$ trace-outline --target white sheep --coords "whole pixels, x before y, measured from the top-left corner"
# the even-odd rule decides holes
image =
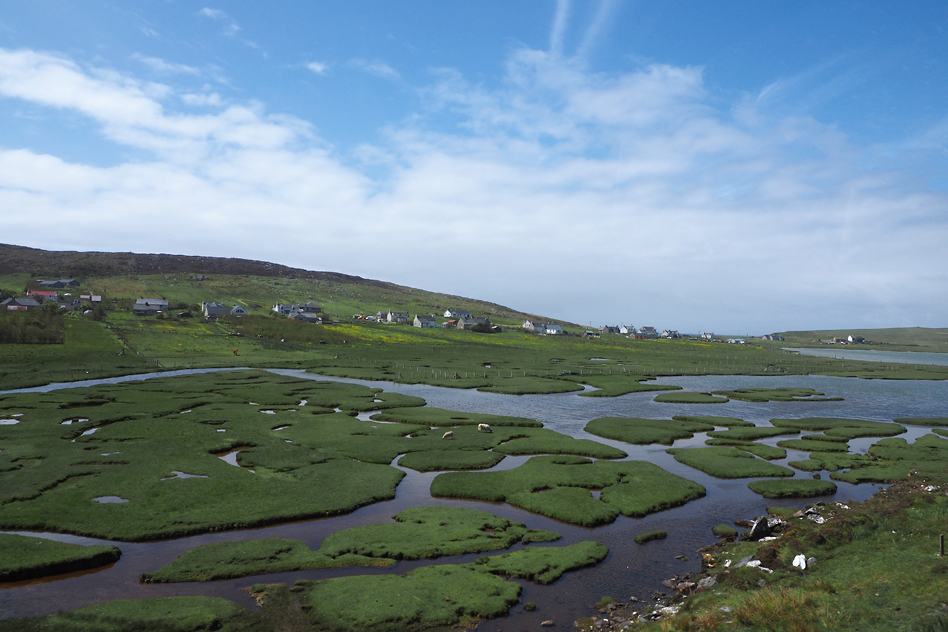
[[[453,431],[448,431],[443,434],[442,439],[453,439],[454,437]]]
[[[480,432],[492,433],[492,430],[489,424],[481,423],[479,423],[477,429]]]

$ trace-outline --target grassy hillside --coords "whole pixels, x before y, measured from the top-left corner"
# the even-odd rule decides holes
[[[74,294],[85,290],[104,295],[106,302],[148,296],[167,298],[171,304],[184,303],[197,307],[202,302],[220,301],[230,305],[241,305],[251,313],[267,314],[275,303],[315,302],[334,318],[349,319],[355,314],[374,314],[380,310],[406,311],[412,314],[434,314],[440,317],[447,308],[467,309],[474,315],[490,317],[495,324],[520,326],[525,319],[533,315],[489,302],[401,286],[391,283],[331,272],[314,272],[264,262],[239,259],[158,254],[79,252],[57,252],[0,244],[0,288],[22,292],[36,279],[75,278],[81,282],[81,287],[62,290]]]
[[[904,328],[868,329],[849,329],[790,331],[781,333],[788,346],[813,346],[836,337],[845,338],[850,335],[861,336],[866,339],[867,344],[858,348],[878,349],[882,346],[887,350],[923,351],[930,352],[948,352],[948,328],[933,328],[908,327]]]

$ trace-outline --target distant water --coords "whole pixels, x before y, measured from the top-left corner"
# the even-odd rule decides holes
[[[784,350],[797,352],[802,355],[833,358],[848,360],[854,360],[908,364],[919,364],[948,366],[948,353],[918,352],[904,352],[869,350],[845,349],[833,347],[824,349],[814,348],[785,348]]]

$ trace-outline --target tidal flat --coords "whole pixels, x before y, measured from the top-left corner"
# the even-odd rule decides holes
[[[563,533],[563,546],[593,539],[610,549],[610,556],[595,566],[565,574],[552,585],[521,584],[520,601],[538,604],[535,614],[513,607],[505,619],[492,620],[492,627],[511,630],[552,618],[565,625],[587,613],[600,596],[621,591],[647,598],[665,578],[695,566],[675,559],[678,553],[695,559],[694,550],[713,541],[712,527],[765,512],[764,499],[745,487],[749,481],[718,479],[674,460],[661,446],[641,446],[587,434],[583,429],[590,420],[602,417],[664,418],[676,414],[719,413],[766,429],[772,419],[816,415],[890,423],[895,417],[943,418],[943,384],[931,382],[905,397],[882,389],[882,395],[850,393],[854,380],[802,377],[794,381],[826,380],[814,389],[844,397],[844,402],[732,402],[710,405],[652,403],[649,393],[632,393],[615,398],[590,398],[568,393],[534,396],[515,396],[379,382],[350,384],[347,393],[354,400],[345,405],[325,395],[337,386],[321,386],[305,397],[282,381],[262,389],[268,397],[249,396],[247,384],[217,393],[234,400],[221,401],[205,383],[199,386],[212,401],[198,401],[198,397],[161,409],[163,419],[194,422],[201,449],[218,472],[291,484],[297,471],[344,459],[391,469],[399,476],[393,495],[331,518],[281,520],[254,530],[222,521],[212,530],[180,539],[118,542],[124,557],[111,569],[80,579],[112,587],[114,597],[130,594],[139,597],[182,595],[223,596],[251,610],[255,602],[242,590],[256,583],[292,585],[297,579],[311,581],[338,575],[402,574],[428,565],[472,563],[477,555],[467,554],[435,561],[400,562],[385,569],[321,570],[276,573],[248,579],[178,586],[137,584],[138,574],[156,569],[199,544],[257,538],[297,536],[315,551],[325,537],[349,527],[389,521],[398,512],[413,506],[442,505],[475,508],[540,529]],[[360,418],[362,413],[386,407],[389,393],[442,409],[536,419],[549,432],[602,445],[629,455],[607,461],[567,455],[542,457],[583,460],[607,465],[643,460],[706,489],[705,497],[637,519],[619,515],[614,522],[592,529],[578,527],[509,505],[431,497],[429,489],[438,472],[416,472],[397,466],[399,456],[444,450],[443,428]],[[136,413],[117,406],[94,416],[89,412],[118,403],[91,389],[75,389],[89,394],[78,400],[55,396],[33,409],[35,420],[49,414],[43,427],[61,443],[103,462],[131,458],[120,453],[162,423],[145,415],[123,420],[115,418]],[[4,612],[16,616],[48,613],[98,602],[103,592],[83,589],[74,577],[39,584],[5,587],[0,594]],[[903,467],[920,437],[935,437],[928,427],[914,427],[885,447],[891,458],[883,462],[867,455],[878,439],[859,436],[849,443],[852,453],[873,459],[866,465]],[[152,469],[165,485],[204,485],[215,477],[188,464],[168,463]],[[8,407],[6,398],[0,407],[25,421],[0,428],[0,457],[9,458],[10,432],[23,432],[29,417],[21,399]],[[761,386],[768,378],[732,378],[704,379],[701,391],[744,388],[748,379]],[[865,499],[876,488],[839,481],[837,494],[817,499]],[[486,473],[513,471],[531,461],[529,455],[506,455]],[[83,457],[67,464],[96,470],[77,479],[97,479],[113,465],[97,465]],[[669,537],[635,548],[635,534],[665,530]],[[673,448],[701,447],[708,435],[701,432],[673,442]],[[207,449],[239,448],[234,465],[223,462]],[[450,449],[495,453],[491,444],[462,446],[456,438]],[[39,465],[53,454],[29,457],[21,446],[17,463]],[[585,488],[586,496],[608,508],[603,489]],[[153,400],[168,399],[167,388],[156,385],[145,390]],[[808,453],[791,450],[778,464],[807,459]],[[144,421],[139,432],[118,432],[122,425]],[[759,445],[773,445],[780,436],[757,439]],[[209,477],[179,479],[173,471]],[[117,490],[95,490],[96,495],[123,495]],[[351,424],[354,434],[340,433],[337,426]],[[253,414],[231,416],[231,410],[253,410]],[[108,508],[132,508],[134,499]],[[281,377],[296,379],[300,374],[286,370]],[[92,426],[100,429],[92,435],[80,434]],[[420,438],[417,449],[402,447]],[[421,433],[410,439],[401,431]],[[798,469],[795,478],[810,475]],[[40,490],[34,501],[48,494]]]

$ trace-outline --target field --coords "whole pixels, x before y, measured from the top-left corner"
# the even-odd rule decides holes
[[[331,273],[315,273],[237,260],[131,255],[116,256],[107,267],[94,253],[64,253],[71,270],[56,270],[40,250],[25,254],[34,276],[13,268],[9,247],[0,247],[0,288],[25,289],[37,278],[83,277],[79,289],[105,295],[104,319],[75,312],[62,318],[62,344],[0,344],[0,391],[60,382],[189,368],[234,368],[238,370],[39,393],[0,393],[0,530],[49,531],[127,542],[145,542],[338,516],[393,499],[405,474],[430,481],[430,495],[447,504],[462,499],[510,505],[487,512],[449,507],[413,507],[389,521],[339,529],[315,545],[280,537],[204,544],[142,578],[146,583],[205,581],[303,569],[393,566],[397,561],[471,555],[465,560],[390,572],[284,584],[252,586],[260,608],[253,613],[213,598],[123,599],[42,619],[0,623],[0,629],[210,629],[237,630],[302,629],[402,629],[463,625],[509,613],[524,589],[510,578],[542,584],[606,558],[607,548],[592,541],[549,547],[557,534],[493,515],[519,508],[571,528],[590,528],[678,507],[706,496],[706,487],[645,461],[626,460],[633,446],[674,443],[707,432],[706,447],[671,448],[667,452],[683,465],[722,479],[773,477],[747,485],[765,498],[807,498],[835,492],[836,482],[871,483],[928,476],[937,486],[948,476],[948,431],[945,417],[895,419],[932,432],[907,442],[905,426],[885,421],[802,416],[799,410],[840,399],[810,389],[750,388],[696,394],[674,385],[675,377],[820,375],[892,380],[947,380],[948,367],[887,364],[799,356],[781,349],[849,333],[864,335],[878,348],[948,351],[948,330],[791,332],[784,343],[751,339],[744,345],[695,340],[632,340],[619,335],[582,336],[583,328],[563,322],[570,335],[539,336],[520,329],[528,314],[500,305]],[[881,627],[836,594],[850,595],[842,559],[850,552],[859,559],[908,520],[926,538],[944,516],[944,499],[925,497],[914,487],[911,506],[888,507],[876,518],[862,508],[836,532],[798,525],[799,534],[763,553],[781,574],[759,591],[756,571],[738,569],[720,582],[741,592],[699,597],[680,618],[663,622],[666,629],[756,629],[758,610],[784,621],[795,611],[811,613],[820,621]],[[382,382],[431,385],[513,395],[567,393],[601,399],[639,392],[662,409],[696,413],[672,418],[597,417],[584,428],[609,444],[552,431],[533,418],[460,412],[430,407],[419,397],[384,391]],[[16,536],[4,536],[2,573],[21,579],[109,565],[122,555],[118,548],[40,543],[28,551]],[[488,316],[502,331],[490,333],[369,322],[353,316],[390,310],[439,315],[449,306]],[[910,588],[899,578],[883,588],[874,564],[872,578],[853,585],[885,593],[877,609],[904,595],[929,606],[946,594]],[[333,324],[303,324],[271,313],[274,302],[317,301]],[[736,404],[788,406],[769,426],[712,414]],[[820,552],[823,585],[795,575],[787,560],[800,547]],[[197,314],[201,300],[244,306],[249,316],[206,321]],[[165,296],[173,307],[159,317],[133,317],[130,304],[139,296]],[[379,382],[379,387],[278,376],[261,368],[297,368],[325,376]],[[946,566],[920,559],[914,539],[899,539],[898,544],[938,586]],[[639,529],[637,539],[649,553],[676,540],[678,533]],[[867,437],[875,441],[866,454],[850,454],[850,441]],[[728,560],[759,552],[748,543],[734,542]],[[516,549],[470,562],[479,552]],[[715,533],[729,539],[737,535],[720,524]],[[735,614],[728,620],[717,607],[726,602]],[[804,451],[782,467],[788,450]]]

